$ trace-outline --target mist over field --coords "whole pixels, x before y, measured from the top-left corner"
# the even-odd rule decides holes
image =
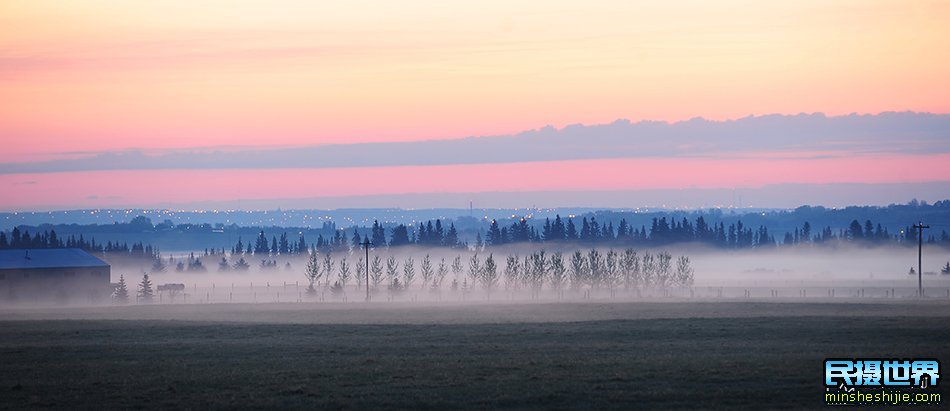
[[[0,0],[0,405],[0,409],[396,410],[823,409],[834,406],[934,410],[947,402],[946,366],[950,363],[950,23],[950,0],[678,0],[414,1],[282,0],[196,1]]]
[[[910,267],[916,267],[916,250],[894,246],[870,247],[847,245],[832,248],[804,246],[771,250],[721,250],[693,244],[658,248],[630,249],[637,252],[637,257],[667,253],[672,257],[671,270],[675,276],[677,257],[687,256],[695,276],[691,284],[677,283],[657,284],[643,278],[627,280],[623,272],[617,272],[616,283],[592,284],[590,277],[575,280],[570,261],[575,252],[580,252],[586,261],[591,250],[596,249],[602,259],[611,251],[621,254],[629,248],[524,245],[493,248],[478,252],[416,247],[370,250],[370,277],[376,275],[371,265],[377,257],[382,271],[379,283],[371,286],[371,302],[378,304],[389,302],[409,303],[422,302],[488,302],[577,301],[622,302],[664,299],[676,300],[723,298],[760,298],[781,297],[790,301],[832,297],[829,290],[836,289],[835,297],[911,298],[916,295],[917,276],[908,274]],[[157,303],[185,303],[272,302],[360,303],[365,301],[366,267],[363,263],[364,251],[329,253],[332,266],[329,276],[324,269],[326,253],[317,254],[321,272],[315,283],[316,293],[308,293],[309,280],[307,276],[308,256],[254,258],[244,257],[249,264],[247,271],[219,271],[220,256],[204,257],[208,272],[177,272],[170,266],[163,272],[155,272],[152,267],[141,263],[118,263],[113,266],[113,283],[122,274],[132,290],[147,272],[154,285],[183,284],[185,289],[175,293],[157,292]],[[929,246],[923,249],[929,260],[922,279],[931,296],[949,298],[950,275],[939,274],[944,262],[937,263],[936,258],[950,259],[950,253],[943,247]],[[496,277],[489,291],[480,275],[472,275],[471,261],[475,255],[482,267],[490,255],[496,265]],[[543,250],[548,266],[541,280],[526,279],[525,258],[531,258]],[[549,259],[559,252],[565,265],[562,282],[554,282]],[[508,257],[516,257],[519,271],[510,280],[506,270]],[[333,289],[334,283],[341,282],[340,264],[345,260],[348,267],[346,284],[338,290]],[[406,262],[412,260],[412,283],[405,288]],[[405,287],[394,291],[390,286],[394,278]],[[431,271],[427,279],[423,267],[427,256]],[[188,254],[170,256],[175,261],[188,260]],[[262,261],[277,262],[275,267],[261,267]],[[396,272],[390,277],[389,267],[391,257]],[[439,278],[439,267],[444,264],[444,277]],[[456,271],[452,266],[457,257],[460,265]],[[528,270],[533,270],[535,262],[532,258]],[[236,261],[229,256],[224,258],[232,264]]]

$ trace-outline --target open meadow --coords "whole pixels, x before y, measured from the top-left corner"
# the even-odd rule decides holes
[[[823,408],[822,360],[829,357],[931,357],[946,363],[950,355],[950,303],[943,299],[924,301],[820,301],[799,303],[777,300],[610,303],[473,303],[227,304],[25,309],[0,311],[0,408],[322,408],[349,409],[384,408],[443,409],[527,408],[566,409],[591,408]]]

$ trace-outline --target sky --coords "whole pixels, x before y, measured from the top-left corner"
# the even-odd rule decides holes
[[[950,197],[950,192],[933,193],[933,183],[950,183],[950,122],[942,115],[950,112],[950,1],[553,1],[181,1],[0,1],[0,185],[2,210],[120,207],[214,203],[236,207],[243,201],[274,208],[286,203],[322,208],[327,205],[386,207],[393,195],[492,193],[499,206],[523,206],[532,199],[513,194],[508,205],[497,193],[556,192],[628,192],[630,201],[663,201],[635,195],[650,190],[744,190],[751,206],[820,202],[829,185],[906,187],[881,201],[905,202],[909,193],[931,200]],[[547,196],[539,206],[571,206],[576,195]],[[836,196],[835,202],[864,201],[858,192]],[[682,206],[715,204],[695,195]],[[776,187],[788,184],[805,191],[782,194]]]

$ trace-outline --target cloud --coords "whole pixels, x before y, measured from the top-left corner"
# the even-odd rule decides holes
[[[813,114],[753,116],[727,121],[712,121],[699,118],[673,123],[650,121],[631,122],[625,119],[602,125],[573,125],[558,129],[546,127],[513,135],[405,142],[345,144],[286,148],[223,149],[176,151],[152,154],[137,150],[100,153],[83,157],[19,163],[0,163],[0,174],[114,170],[241,169],[329,168],[485,164],[595,159],[642,158],[830,158],[874,154],[950,154],[950,115],[906,112],[887,112],[874,115],[854,115],[830,117],[819,113]]]

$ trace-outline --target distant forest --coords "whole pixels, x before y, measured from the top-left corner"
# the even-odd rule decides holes
[[[21,225],[0,233],[0,248],[46,248],[75,247],[102,253],[120,254],[151,259],[159,259],[159,248],[219,254],[271,256],[349,250],[368,240],[376,247],[418,246],[481,249],[521,243],[574,243],[623,247],[651,247],[682,243],[699,243],[726,249],[770,248],[800,244],[831,244],[843,242],[869,245],[892,244],[916,245],[918,233],[914,224],[920,221],[931,227],[924,232],[924,242],[950,247],[950,199],[930,204],[914,200],[906,204],[883,207],[851,207],[840,209],[803,206],[794,210],[738,214],[712,210],[666,212],[598,211],[584,214],[538,218],[528,215],[504,219],[485,219],[473,228],[468,216],[455,219],[434,219],[411,223],[374,223],[368,227],[353,226],[342,228],[331,222],[324,222],[318,227],[245,227],[236,225],[183,223],[176,224],[169,220],[156,224],[143,215],[125,223],[76,225],[64,224]],[[468,228],[463,234],[454,224],[461,219]]]

